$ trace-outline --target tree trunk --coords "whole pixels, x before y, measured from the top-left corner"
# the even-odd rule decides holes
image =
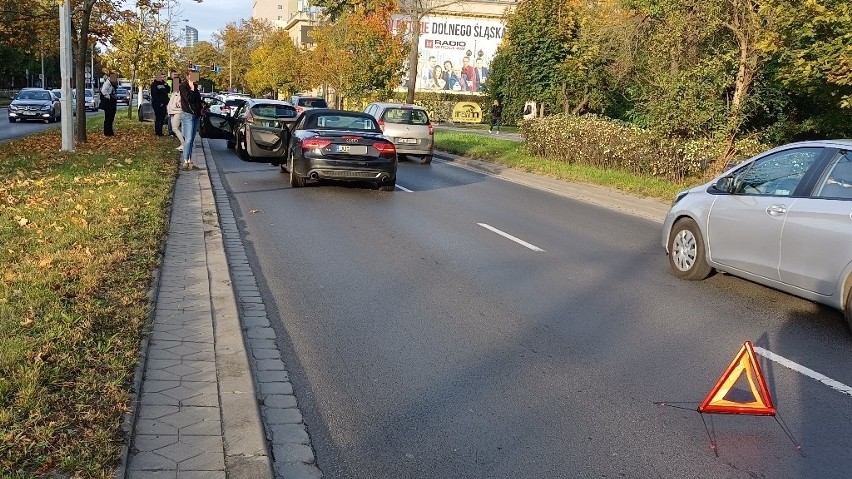
[[[733,0],[733,18],[731,23],[727,25],[736,38],[739,51],[738,69],[735,81],[735,88],[728,116],[728,130],[726,134],[726,144],[721,163],[726,164],[731,160],[735,152],[736,139],[744,119],[744,106],[757,74],[760,58],[752,37],[760,27],[758,19],[750,1]]]
[[[86,122],[87,118],[85,112],[85,77],[86,53],[88,50],[88,40],[90,21],[92,10],[94,5],[97,0],[86,0],[83,5],[82,18],[76,44],[77,54],[74,60],[75,87],[77,91],[77,96],[75,108],[77,113],[76,120],[76,129],[75,134],[77,142],[83,143],[87,142]]]
[[[411,50],[409,54],[409,81],[406,98],[406,103],[413,104],[415,100],[415,93],[418,76],[419,44],[420,30],[420,15],[411,15],[410,20],[411,20],[410,24],[412,29],[411,44]]]

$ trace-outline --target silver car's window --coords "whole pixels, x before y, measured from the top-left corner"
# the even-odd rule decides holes
[[[840,152],[820,182],[816,190],[816,196],[829,198],[852,199],[852,153],[848,152]]]
[[[805,174],[822,152],[822,148],[800,148],[776,153],[760,159],[754,162],[735,176],[736,193],[748,195],[783,196],[789,196],[793,194]]]
[[[429,121],[428,116],[424,110],[405,108],[390,108],[384,112],[383,118],[386,123],[391,123],[417,125],[428,125]]]

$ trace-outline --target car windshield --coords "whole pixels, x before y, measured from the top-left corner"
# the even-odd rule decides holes
[[[313,108],[327,108],[327,104],[325,100],[320,98],[301,98],[297,102],[298,106]]]
[[[56,98],[61,99],[61,90],[56,90],[51,92],[53,93],[53,94]]]
[[[87,98],[91,98],[93,97],[93,93],[92,90],[85,90],[85,97]]]
[[[20,92],[17,98],[19,100],[34,100],[51,101],[52,97],[51,93],[47,91],[24,91]]]
[[[391,123],[417,125],[429,125],[429,120],[428,116],[424,110],[405,108],[389,108],[384,115],[384,121],[387,123]]]
[[[128,90],[127,89],[119,88],[116,91],[117,94],[128,94]]]
[[[233,99],[225,101],[225,104],[230,107],[238,107],[246,103],[246,100],[240,99]]]
[[[251,107],[251,113],[256,116],[260,117],[281,119],[282,118],[296,118],[297,113],[294,107],[287,105],[258,104]]]
[[[309,119],[305,128],[354,130],[371,131],[380,131],[375,121],[371,118],[360,116],[340,114],[328,114],[324,115],[316,115]]]

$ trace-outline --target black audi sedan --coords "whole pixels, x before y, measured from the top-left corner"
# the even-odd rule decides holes
[[[382,191],[392,191],[395,187],[397,167],[397,154],[394,144],[382,135],[382,131],[374,118],[365,113],[323,109],[306,110],[296,122],[291,132],[290,147],[280,166],[283,171],[289,173],[289,184],[295,188],[304,186],[307,180],[321,180],[326,179],[351,181],[374,182]]]

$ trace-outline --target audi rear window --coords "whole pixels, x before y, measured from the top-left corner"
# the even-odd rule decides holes
[[[305,127],[311,129],[315,128],[322,129],[336,129],[351,130],[374,131],[380,131],[375,121],[371,118],[360,116],[354,116],[334,114],[328,115],[318,115],[313,117]]]
[[[383,115],[385,123],[407,124],[414,125],[429,125],[429,119],[427,114],[424,110],[405,108],[389,108]]]

